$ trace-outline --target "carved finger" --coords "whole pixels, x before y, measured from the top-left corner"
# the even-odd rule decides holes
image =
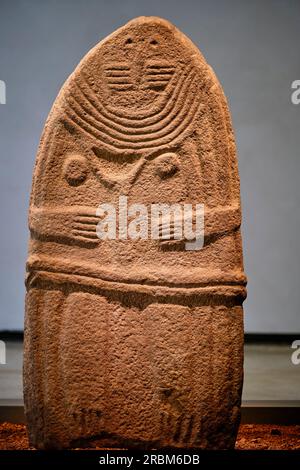
[[[81,230],[92,233],[96,233],[96,230],[97,224],[92,224],[78,223],[74,223],[73,228],[73,229],[81,231],[79,230]]]
[[[98,222],[101,221],[101,218],[97,217],[85,216],[87,217],[80,216],[78,216],[74,218],[74,222],[79,223],[95,225],[97,225]]]
[[[80,236],[90,240],[95,240],[95,241],[99,240],[99,239],[96,232],[95,233],[82,230],[74,230],[73,233],[75,237]]]

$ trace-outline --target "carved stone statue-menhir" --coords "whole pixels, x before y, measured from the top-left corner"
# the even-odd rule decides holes
[[[246,295],[240,231],[241,220],[238,172],[234,139],[226,101],[215,75],[195,46],[171,24],[158,18],[142,17],[130,22],[104,40],[88,53],[62,88],[49,115],[40,144],[34,173],[29,220],[31,234],[27,272],[24,378],[25,408],[31,444],[39,448],[62,448],[96,440],[99,447],[166,447],[233,448],[239,422],[243,369],[243,320],[242,303]],[[121,195],[127,197],[129,203],[149,204],[202,203],[205,208],[204,247],[199,250],[187,250],[180,240],[126,239],[99,239],[96,230],[99,220],[97,208],[101,202],[117,203]]]

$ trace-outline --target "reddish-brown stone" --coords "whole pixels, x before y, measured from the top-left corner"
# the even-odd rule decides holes
[[[106,446],[233,448],[238,428],[243,371],[243,319],[242,304],[245,294],[240,227],[241,222],[238,174],[234,139],[226,101],[215,75],[195,46],[171,24],[161,19],[143,17],[132,21],[114,33],[90,51],[64,85],[49,115],[41,141],[34,173],[29,220],[31,236],[28,261],[24,369],[24,397],[30,444],[38,448],[62,448],[97,437],[97,442]],[[179,203],[203,203],[205,207],[205,246],[199,251],[186,251],[184,244],[173,240],[100,240],[96,233],[96,209],[100,203],[117,203],[120,195],[128,196],[128,204]]]
[[[259,424],[249,425],[251,424],[240,425],[235,448],[239,450],[300,450],[300,425],[289,426],[283,425]],[[22,424],[4,423],[0,423],[0,450],[30,450],[25,426]],[[102,447],[98,447],[98,438],[88,440],[82,443],[81,449],[92,450],[106,450]],[[73,449],[78,451],[78,448]]]

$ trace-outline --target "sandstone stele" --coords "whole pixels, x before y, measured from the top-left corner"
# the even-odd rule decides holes
[[[238,172],[235,145],[228,108],[219,82],[197,48],[171,24],[159,18],[141,17],[130,22],[101,42],[87,54],[62,88],[47,119],[36,160],[30,205],[29,224],[31,234],[27,270],[24,369],[24,398],[30,444],[38,448],[62,448],[97,440],[98,445],[149,448],[172,446],[214,449],[234,447],[239,420],[243,372],[243,301],[246,295],[240,229],[241,220]],[[100,240],[96,233],[98,218],[95,211],[101,202],[118,203],[120,195],[127,196],[129,204],[182,203],[203,203],[205,208],[205,243],[202,249],[189,252],[179,240]]]

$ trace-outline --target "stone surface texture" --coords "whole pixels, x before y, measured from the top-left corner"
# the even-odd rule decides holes
[[[228,108],[218,80],[197,48],[171,24],[159,18],[141,17],[130,22],[101,42],[87,54],[62,88],[47,119],[36,160],[30,205],[29,224],[31,234],[27,267],[24,375],[24,397],[30,445],[41,449],[70,447],[97,438],[98,445],[151,448],[164,447],[233,448],[238,430],[243,373],[243,320],[242,303],[246,295],[240,229],[241,222],[239,184],[235,145]],[[203,203],[205,207],[205,245],[200,251],[187,251],[182,243],[174,240],[100,240],[96,234],[96,209],[101,202],[118,203],[119,195],[126,195],[129,203]]]

